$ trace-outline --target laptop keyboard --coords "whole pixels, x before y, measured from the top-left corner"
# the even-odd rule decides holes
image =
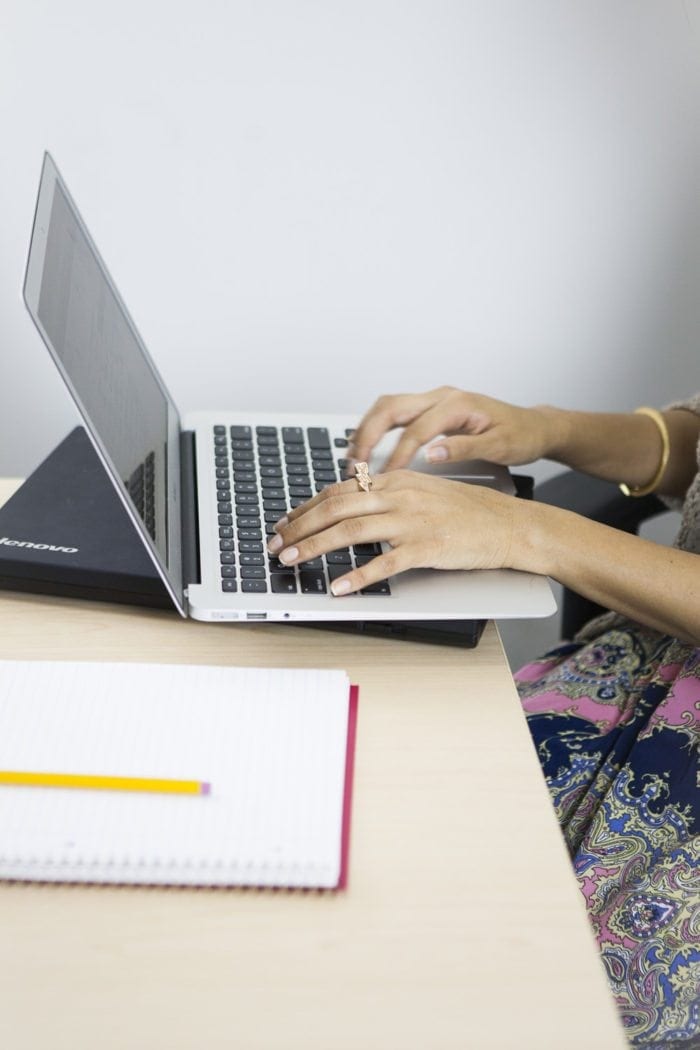
[[[150,452],[143,463],[139,465],[125,484],[140,516],[145,523],[151,537],[155,540],[156,536],[155,529],[155,454]]]
[[[379,544],[361,544],[335,551],[297,566],[286,566],[267,553],[266,545],[277,521],[291,509],[299,506],[327,486],[342,479],[349,433],[332,441],[327,428],[311,427],[233,426],[215,425],[214,430],[214,467],[216,481],[221,587],[226,593],[327,594],[332,581],[355,567],[365,564],[382,551]],[[390,584],[384,579],[359,592],[363,594],[390,595]]]

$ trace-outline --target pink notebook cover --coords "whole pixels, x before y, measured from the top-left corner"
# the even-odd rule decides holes
[[[346,889],[348,880],[349,854],[355,749],[358,711],[359,689],[358,685],[351,685],[349,693],[349,705],[344,790],[344,797],[341,836],[341,860],[340,871],[337,889]]]

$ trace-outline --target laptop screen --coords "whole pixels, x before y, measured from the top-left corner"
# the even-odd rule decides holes
[[[174,460],[168,449],[172,412],[167,395],[152,366],[135,329],[59,177],[55,177],[37,236],[43,236],[44,252],[36,283],[36,313],[48,344],[92,430],[99,438],[132,506],[147,531],[165,568],[170,568],[175,551],[169,549],[173,523],[168,522],[168,472]]]
[[[105,444],[134,505],[158,547],[166,543],[164,484],[167,432],[167,402],[153,376],[123,312],[76,221],[60,184],[56,181],[47,237],[47,245],[38,306],[39,317],[77,392]]]

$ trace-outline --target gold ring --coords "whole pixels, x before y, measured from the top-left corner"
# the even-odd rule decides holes
[[[365,462],[355,462],[355,476],[361,491],[369,492],[373,483],[368,471],[368,464]]]

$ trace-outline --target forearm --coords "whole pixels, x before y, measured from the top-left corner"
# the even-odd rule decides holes
[[[653,477],[660,463],[662,448],[661,439],[655,422],[646,415],[631,413],[592,413],[568,411],[539,405],[536,411],[540,414],[547,437],[545,456],[572,468],[614,482],[624,481],[632,488],[645,486]],[[669,435],[671,449],[667,468],[656,491],[662,494],[683,497],[697,469],[696,450],[700,433],[700,417],[684,409],[663,413]]]
[[[518,528],[518,541],[514,544],[512,566],[548,575],[599,604],[663,632],[700,646],[700,556],[647,541],[558,508],[530,503],[524,511],[528,519]]]

